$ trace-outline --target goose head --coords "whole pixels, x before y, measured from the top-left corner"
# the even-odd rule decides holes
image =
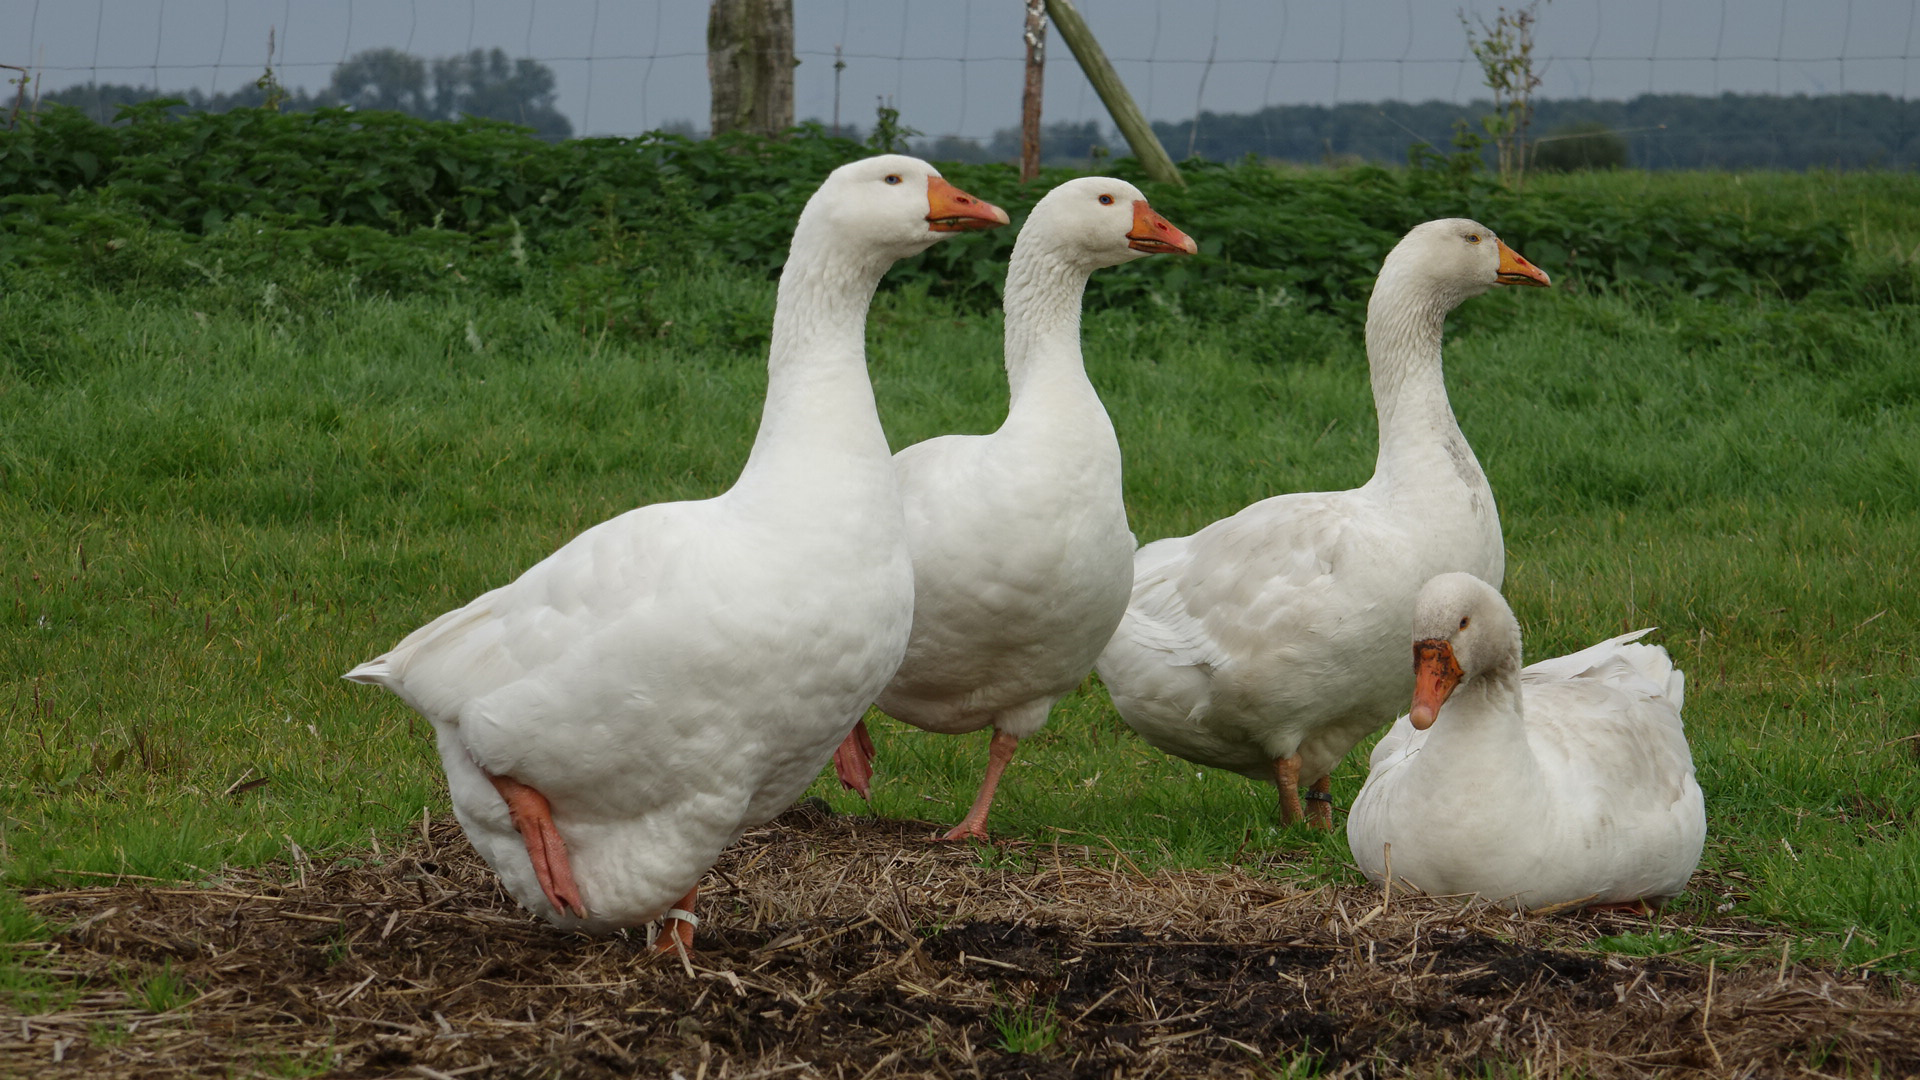
[[[1388,255],[1381,269],[1381,279],[1398,278],[1435,296],[1447,310],[1498,285],[1516,284],[1549,287],[1551,278],[1499,239],[1490,229],[1470,219],[1452,218],[1426,222],[1410,230]]]
[[[1086,177],[1070,180],[1054,188],[1035,206],[1021,232],[1021,241],[1045,243],[1064,250],[1074,260],[1090,270],[1115,265],[1155,253],[1194,254],[1198,249],[1194,241],[1151,208],[1143,194],[1134,185],[1122,180],[1104,177]]]
[[[1467,572],[1436,575],[1423,586],[1416,600],[1413,627],[1413,649],[1416,683],[1409,720],[1416,729],[1425,730],[1434,722],[1442,705],[1457,688],[1495,672],[1518,672],[1521,654],[1521,637],[1517,620],[1497,589]]]
[[[851,162],[833,171],[810,200],[802,216],[802,227],[818,223],[837,245],[866,245],[892,261],[917,254],[951,233],[997,227],[1009,223],[1007,212],[948,183],[932,165],[911,156],[888,154]]]

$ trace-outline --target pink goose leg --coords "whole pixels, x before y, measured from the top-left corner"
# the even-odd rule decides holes
[[[1014,756],[1019,738],[996,729],[990,743],[989,764],[975,801],[968,813],[958,825],[938,839],[948,841],[974,839],[984,842],[991,840],[985,825],[989,810],[1001,775]]]
[[[657,953],[672,953],[680,951],[692,954],[696,921],[692,916],[699,890],[697,885],[671,907],[668,916],[663,918],[661,927],[653,946]],[[686,918],[674,916],[672,912],[685,912]]]

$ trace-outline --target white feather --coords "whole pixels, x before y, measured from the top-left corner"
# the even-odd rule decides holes
[[[803,211],[782,280],[770,354],[767,402],[753,453],[735,486],[712,500],[643,506],[588,529],[516,580],[436,619],[346,677],[389,687],[434,724],[456,816],[516,900],[559,926],[598,931],[650,922],[688,891],[733,838],[778,813],[802,793],[905,653],[913,585],[898,490],[864,364],[866,306],[886,266],[940,238],[927,225],[929,165],[892,155],[836,169]],[[483,770],[528,784],[547,798],[589,915],[561,916],[548,902],[505,805]]]
[[[1348,817],[1349,844],[1358,865],[1374,882],[1384,881],[1389,860],[1396,881],[1433,894],[1472,894],[1518,907],[1663,900],[1683,891],[1705,843],[1705,814],[1680,714],[1683,676],[1661,647],[1630,643],[1649,631],[1642,630],[1519,669],[1520,639],[1510,611],[1493,587],[1461,574],[1436,579],[1423,595],[1413,637],[1479,635],[1476,661],[1465,643],[1455,639],[1465,677],[1427,731],[1417,731],[1403,715],[1375,748],[1370,774]],[[1449,631],[1464,616],[1474,629]]]
[[[1428,576],[1461,569],[1498,582],[1505,567],[1499,520],[1487,481],[1453,418],[1442,377],[1440,340],[1444,317],[1458,302],[1494,286],[1499,265],[1498,240],[1474,222],[1453,219],[1427,223],[1411,231],[1386,259],[1369,307],[1367,345],[1381,440],[1375,473],[1365,486],[1344,492],[1286,494],[1263,500],[1190,536],[1148,543],[1136,556],[1134,590],[1125,616],[1097,665],[1123,719],[1150,744],[1190,760],[1272,781],[1275,760],[1300,754],[1302,783],[1324,776],[1367,733],[1388,722],[1412,690],[1404,636],[1414,596]]]
[[[1037,204],[1022,228],[1010,263],[1006,293],[1006,354],[1011,400],[1006,420],[993,434],[939,437],[908,447],[896,456],[915,574],[914,628],[906,659],[877,704],[887,714],[933,732],[964,733],[990,726],[1017,738],[1031,735],[1045,723],[1052,704],[1083,681],[1126,607],[1135,540],[1128,527],[1121,485],[1121,455],[1112,424],[1084,368],[1079,333],[1081,297],[1091,271],[1142,257],[1128,239],[1144,196],[1131,184],[1110,178],[1086,176],[1058,186]]]

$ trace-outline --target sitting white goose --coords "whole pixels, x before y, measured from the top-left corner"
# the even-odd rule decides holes
[[[1684,678],[1661,647],[1632,643],[1649,629],[1619,636],[1578,652],[1522,668],[1519,624],[1497,590],[1469,574],[1437,576],[1421,590],[1412,624],[1417,678],[1411,708],[1375,746],[1368,778],[1347,820],[1350,849],[1363,872],[1377,884],[1388,876],[1430,894],[1472,894],[1513,907],[1656,904],[1683,891],[1701,855],[1706,828],[1703,804],[1681,718]]]
[[[892,154],[844,165],[830,175],[802,210],[779,285],[762,422],[738,482],[717,498],[636,508],[582,533],[517,579],[430,623],[345,678],[388,687],[433,723],[457,819],[515,899],[556,926],[598,933],[672,917],[661,947],[691,946],[697,882],[725,846],[796,799],[894,671],[905,651],[912,611],[912,576],[898,491],[865,364],[864,329],[870,298],[888,266],[953,232],[1007,223],[1006,213],[951,186],[923,161]]]
[[[1400,654],[1415,595],[1428,577],[1461,569],[1498,582],[1505,564],[1494,496],[1450,409],[1442,374],[1441,341],[1445,316],[1463,301],[1502,284],[1548,285],[1549,279],[1478,222],[1447,218],[1414,227],[1384,259],[1368,309],[1366,341],[1380,433],[1376,470],[1366,486],[1345,492],[1288,494],[1265,499],[1188,537],[1159,540],[1137,552],[1131,604],[1096,666],[1122,718],[1150,744],[1180,757],[1278,784],[1283,823],[1301,820],[1300,784],[1309,783],[1316,827],[1331,828],[1330,770],[1363,736],[1392,719],[1413,684]]]
[[[876,702],[886,714],[932,732],[962,734],[993,726],[987,770],[971,810],[942,840],[988,839],[986,820],[997,785],[1019,742],[1045,725],[1052,705],[1084,680],[1124,610],[1132,581],[1133,535],[1128,527],[1121,486],[1121,455],[1111,422],[1084,369],[1079,336],[1080,303],[1091,272],[1159,252],[1195,253],[1195,243],[1151,209],[1140,190],[1122,180],[1090,176],[1065,182],[1039,201],[1022,227],[1009,265],[1005,295],[1004,351],[1012,397],[1006,421],[991,435],[947,435],[909,446],[896,455],[915,577],[913,629],[906,659]],[[874,751],[864,726],[858,726],[835,756],[841,781],[865,795]]]

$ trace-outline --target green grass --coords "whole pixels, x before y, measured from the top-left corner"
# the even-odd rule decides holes
[[[514,576],[579,530],[637,503],[716,494],[743,462],[758,414],[771,285],[736,272],[662,275],[646,303],[667,325],[656,335],[582,334],[569,312],[536,295],[382,297],[322,274],[292,290],[232,277],[133,300],[18,275],[0,302],[0,638],[0,881],[19,889],[98,882],[69,872],[199,879],[223,864],[350,850],[446,805],[427,727],[394,698],[337,677],[421,623]],[[1508,592],[1536,659],[1649,624],[1688,672],[1687,720],[1711,816],[1705,883],[1678,901],[1681,911],[1732,910],[1793,928],[1795,955],[1920,967],[1920,840],[1914,839],[1920,687],[1912,552],[1920,549],[1920,309],[1896,304],[1698,302],[1648,295],[1508,292],[1474,301],[1453,321],[1446,360],[1455,408],[1499,495],[1509,548]],[[1085,321],[1086,351],[1127,453],[1129,513],[1141,540],[1186,533],[1265,495],[1360,484],[1373,465],[1373,419],[1357,326],[1256,298],[1163,292]],[[1272,788],[1167,758],[1130,736],[1091,681],[1020,752],[993,811],[996,834],[1033,843],[1082,842],[1140,869],[1242,864],[1304,879],[1354,881],[1342,839],[1274,827]],[[869,332],[877,395],[895,446],[949,431],[990,431],[1005,409],[999,322],[907,288],[882,295]],[[880,720],[875,811],[951,824],[968,806],[985,759],[985,735],[944,739]],[[1920,224],[1879,179],[1742,177],[1756,213],[1819,214],[1865,238],[1920,244]],[[1725,196],[1730,179],[1627,175],[1540,180],[1701,199]],[[0,958],[0,984],[14,993],[53,992],[28,965]],[[20,941],[46,933],[3,891],[0,921]],[[1349,805],[1365,771],[1362,751],[1334,774],[1337,803]],[[865,808],[824,777],[814,791],[846,811]]]
[[[1051,1002],[1044,1003],[1030,1002],[1024,1005],[1002,1005],[995,1008],[989,1019],[998,1035],[997,1048],[1011,1054],[1041,1054],[1059,1040],[1060,1028],[1057,1010]]]
[[[133,1006],[155,1014],[170,1013],[191,1003],[198,995],[192,984],[173,968],[169,960],[143,977],[127,976],[123,985]]]
[[[1698,937],[1684,930],[1676,930],[1655,926],[1644,932],[1628,933],[1606,936],[1594,940],[1591,946],[1602,951],[1632,956],[1660,956],[1683,952],[1697,943]]]
[[[37,946],[47,940],[50,930],[12,890],[0,890],[0,1001],[11,1002],[23,1015],[55,1011],[78,996],[79,990],[49,972]]]
[[[323,1076],[334,1069],[337,1063],[337,1054],[330,1045],[314,1050],[267,1054],[255,1060],[253,1067],[266,1076],[294,1080]]]

